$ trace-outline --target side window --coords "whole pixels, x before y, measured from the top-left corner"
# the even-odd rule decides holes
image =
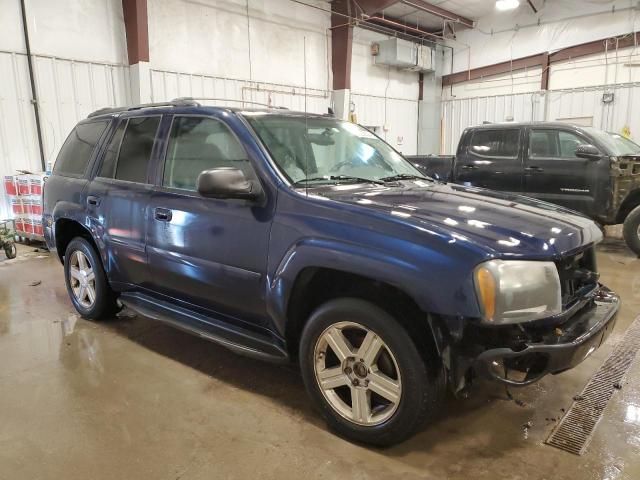
[[[107,178],[113,178],[115,174],[116,161],[126,126],[127,122],[123,120],[118,126],[108,146],[103,158],[102,164],[97,176]]]
[[[247,176],[253,176],[251,167],[245,150],[226,125],[215,119],[203,117],[176,116],[172,124],[164,167],[163,180],[164,186],[195,191],[197,178],[202,171],[219,167],[234,167],[242,169]]]
[[[108,121],[99,121],[94,122],[78,124],[70,134],[63,145],[56,160],[55,165],[54,172],[60,174],[83,175],[86,169],[92,154],[100,138],[107,126]]]
[[[529,138],[529,158],[552,157],[558,157],[558,131],[541,129],[543,130],[531,130]]]
[[[120,148],[119,155],[116,163],[115,174],[116,179],[142,183],[147,183],[147,171],[156,134],[160,121],[161,117],[157,116],[149,117],[131,118],[128,122]]]
[[[517,157],[519,148],[520,129],[504,129],[488,130],[482,129],[474,132],[470,144],[470,152],[479,156],[512,158]]]
[[[564,158],[576,158],[575,151],[579,144],[589,143],[586,142],[576,135],[570,132],[564,131],[558,131],[559,142],[560,152],[560,156]]]

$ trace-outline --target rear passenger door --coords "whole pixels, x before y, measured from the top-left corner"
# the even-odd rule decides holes
[[[471,132],[469,141],[465,152],[456,159],[454,177],[457,183],[508,192],[521,193],[522,187],[521,137],[521,128],[514,127],[494,129],[480,128]]]
[[[202,197],[196,190],[196,181],[201,171],[222,167],[234,167],[242,170],[247,178],[259,181],[245,148],[227,124],[218,118],[195,115],[175,115],[171,124],[164,157],[164,163],[160,162],[156,189],[151,197],[147,247],[153,289],[156,293],[189,303],[193,307],[256,322],[265,317],[265,288],[269,233],[273,216],[274,202],[269,200],[264,204],[238,199],[219,199]]]
[[[586,213],[591,212],[594,207],[594,194],[590,186],[591,170],[597,168],[597,163],[587,159],[576,157],[575,152],[578,145],[591,143],[577,132],[556,128],[537,128],[529,128],[527,156],[525,160],[524,193],[529,196],[568,207]]]
[[[125,289],[133,285],[145,286],[148,280],[146,248],[146,212],[152,191],[150,179],[150,170],[151,160],[155,153],[156,138],[161,116],[132,117],[121,119],[102,153],[102,160],[90,185],[86,201],[91,223],[97,234],[104,257],[103,261],[111,281]]]

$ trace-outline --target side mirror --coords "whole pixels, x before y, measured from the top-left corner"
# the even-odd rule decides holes
[[[601,157],[601,153],[595,146],[588,144],[582,144],[578,145],[575,151],[575,156],[581,158],[592,160],[597,160]]]
[[[232,167],[221,167],[203,171],[200,173],[197,179],[197,190],[202,196],[207,197],[223,199],[235,199],[256,200],[262,196],[262,190],[258,182],[252,181],[247,179],[242,170]]]

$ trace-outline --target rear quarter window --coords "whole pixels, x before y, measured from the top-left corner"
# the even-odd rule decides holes
[[[67,138],[60,151],[55,163],[54,172],[63,175],[73,175],[82,176],[85,172],[94,150],[103,133],[108,125],[109,121],[98,121],[94,122],[79,124],[75,127]]]
[[[513,158],[517,157],[519,148],[520,130],[515,128],[513,129],[503,129],[487,130],[489,129],[476,130],[472,135],[469,147],[469,152],[479,156],[488,157],[496,157]]]

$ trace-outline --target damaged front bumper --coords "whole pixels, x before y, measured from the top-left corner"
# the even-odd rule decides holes
[[[547,374],[555,374],[574,367],[599,348],[613,330],[620,303],[619,297],[604,286],[600,286],[594,294],[591,300],[572,316],[559,324],[553,324],[536,327],[522,327],[517,334],[518,338],[506,343],[508,347],[493,344],[476,356],[472,362],[472,368],[476,375],[498,381],[511,386],[524,386],[537,381]]]

